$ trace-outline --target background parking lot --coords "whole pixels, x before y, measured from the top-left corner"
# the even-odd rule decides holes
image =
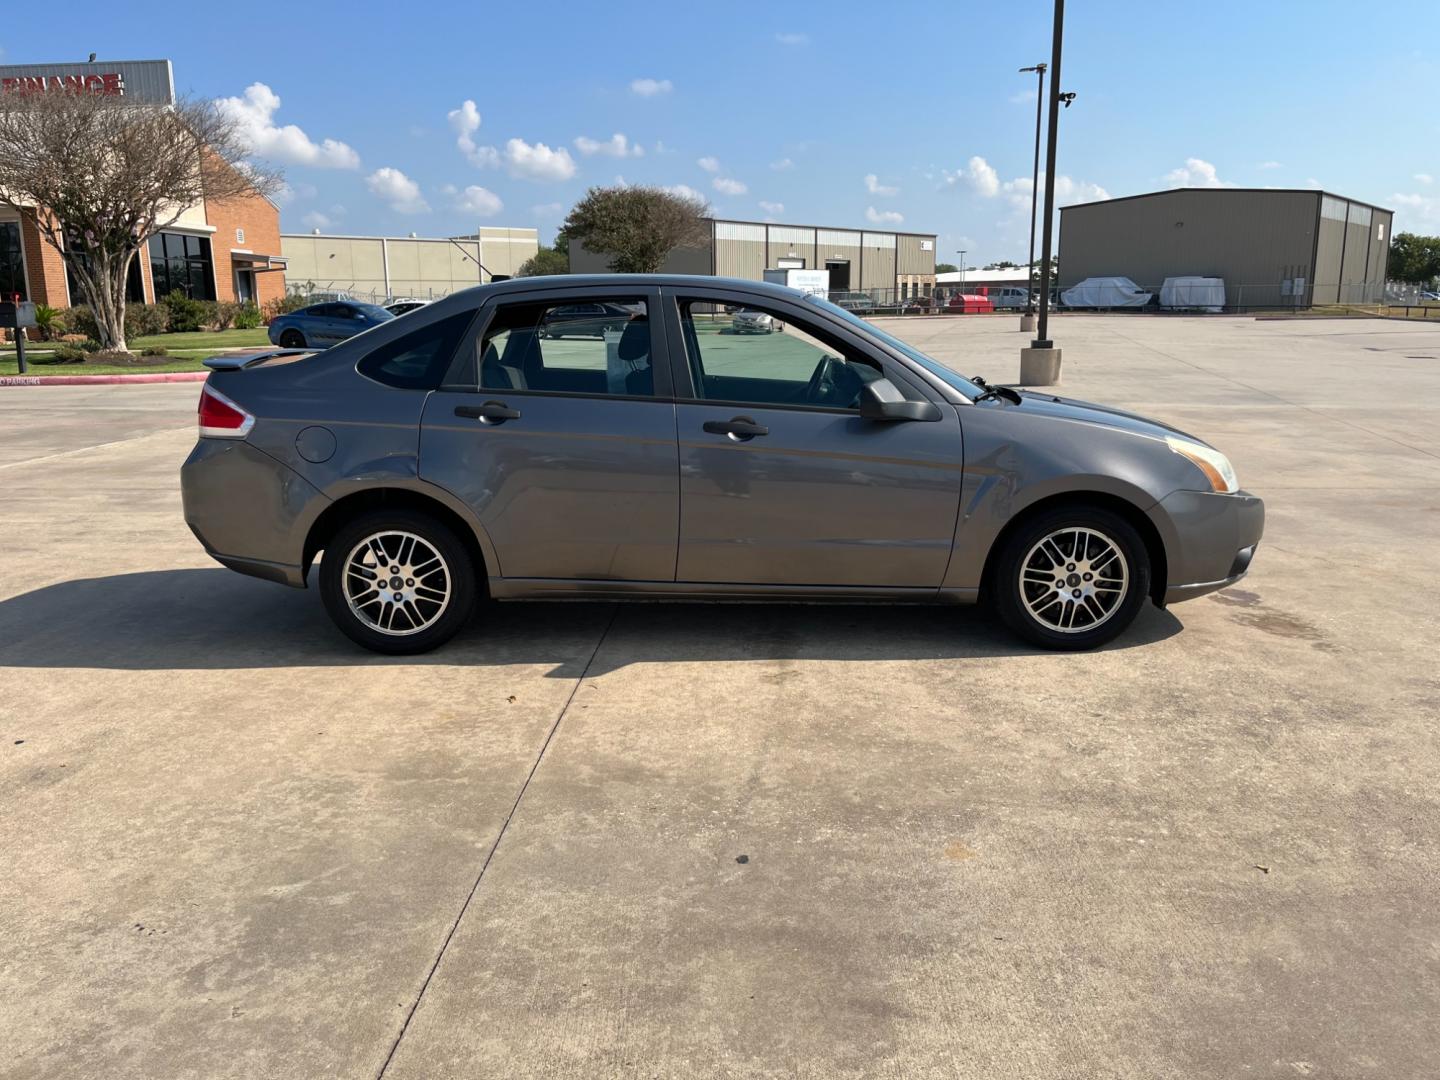
[[[1,1077],[863,1076],[1422,1076],[1434,1071],[1440,986],[1437,620],[1429,564],[1440,526],[1440,327],[1390,321],[1060,317],[1051,325],[1066,360],[1063,393],[1138,410],[1217,443],[1268,509],[1265,541],[1240,587],[1142,618],[1103,652],[1066,656],[1029,650],[973,609],[720,605],[523,604],[494,607],[446,649],[412,660],[362,654],[331,628],[317,597],[230,574],[207,559],[181,520],[177,470],[193,441],[196,385],[0,389],[0,852]],[[1019,363],[1015,318],[884,320],[884,325],[963,371],[1010,382]]]

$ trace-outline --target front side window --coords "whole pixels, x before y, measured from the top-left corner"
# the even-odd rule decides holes
[[[473,316],[473,311],[465,311],[411,332],[394,341],[373,350],[360,360],[357,367],[361,374],[392,387],[403,389],[434,389],[439,385]]]
[[[597,303],[563,304],[540,302],[502,304],[497,307],[459,384],[488,391],[517,391],[605,396],[651,396],[655,393],[648,305],[642,298],[620,296]]]
[[[725,315],[716,303],[699,299],[681,300],[682,325],[696,398],[750,404],[858,410],[862,386],[882,376],[879,367],[867,357],[833,341],[821,338],[782,313],[747,306],[746,311],[770,315],[768,328],[755,334],[737,327],[738,320]]]

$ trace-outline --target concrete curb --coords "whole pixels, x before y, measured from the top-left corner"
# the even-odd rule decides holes
[[[111,374],[105,375],[66,375],[44,376],[30,375],[0,376],[0,387],[12,386],[77,385],[111,385],[130,384],[203,382],[210,372],[171,372],[165,373]]]

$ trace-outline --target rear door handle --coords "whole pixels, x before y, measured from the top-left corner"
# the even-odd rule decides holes
[[[728,421],[712,420],[703,423],[703,430],[708,433],[730,436],[739,440],[747,440],[756,436],[764,436],[769,434],[769,427],[756,423],[751,417],[739,416]]]
[[[464,405],[457,406],[454,411],[456,416],[481,420],[486,423],[497,424],[510,420],[515,420],[521,417],[520,411],[498,401],[489,401],[477,406]]]

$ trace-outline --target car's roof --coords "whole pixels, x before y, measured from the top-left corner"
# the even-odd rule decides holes
[[[744,291],[793,299],[799,291],[793,288],[756,280],[699,275],[664,274],[565,274],[516,278],[476,287],[497,292],[526,291],[539,288],[570,288],[607,291],[617,289],[659,287],[694,288],[718,288]]]

